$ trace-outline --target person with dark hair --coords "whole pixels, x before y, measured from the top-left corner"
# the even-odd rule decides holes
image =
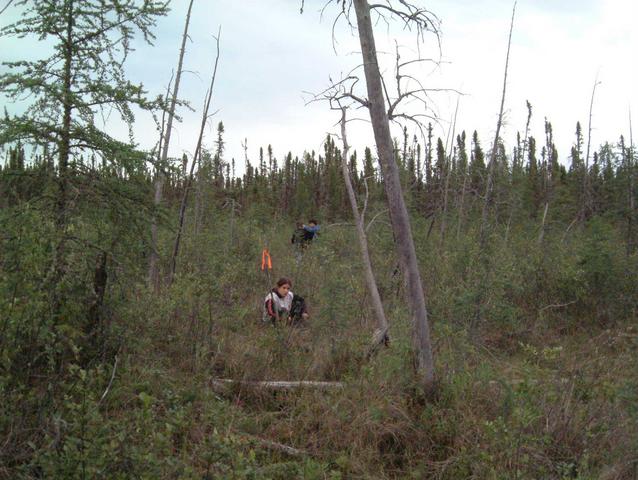
[[[316,219],[310,219],[307,225],[303,224],[302,227],[304,231],[304,237],[305,241],[309,243],[317,237],[320,227]]]
[[[296,245],[300,247],[305,247],[317,237],[320,227],[315,219],[310,219],[307,225],[302,223],[301,221],[296,222],[296,228],[293,234],[291,239],[291,243]]]
[[[295,256],[298,267],[303,257],[304,251],[315,238],[317,235],[320,228],[315,219],[310,219],[307,226],[300,221],[296,222],[296,228],[292,235],[291,242],[295,247]]]
[[[298,324],[309,317],[304,299],[291,291],[292,282],[289,278],[282,277],[277,282],[276,286],[269,292],[264,301],[264,321],[275,324],[279,321],[292,325]]]

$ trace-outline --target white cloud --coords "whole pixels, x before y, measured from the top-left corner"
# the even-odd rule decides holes
[[[196,112],[181,111],[184,121],[176,127],[171,152],[175,157],[194,148],[199,127],[201,106],[211,70],[214,51],[213,35],[222,24],[221,54],[213,108],[220,109],[206,134],[209,147],[215,138],[214,125],[221,119],[226,125],[227,154],[243,164],[242,140],[248,137],[249,155],[256,160],[259,147],[271,143],[279,159],[289,150],[299,155],[305,150],[319,150],[325,134],[339,118],[323,104],[306,105],[302,91],[318,92],[327,86],[329,76],[335,79],[360,63],[357,38],[342,21],[336,31],[338,57],[333,52],[330,29],[338,7],[331,5],[320,22],[318,11],[326,2],[307,0],[304,15],[299,15],[299,0],[226,2],[195,2],[185,69],[196,72],[185,75],[180,96],[190,101]],[[586,128],[591,91],[597,73],[600,81],[594,106],[592,141],[595,146],[606,140],[613,141],[627,130],[629,104],[638,109],[638,59],[638,37],[633,24],[638,12],[637,2],[632,0],[540,1],[519,1],[514,26],[506,102],[507,124],[502,135],[511,147],[517,130],[524,130],[526,115],[525,100],[529,99],[534,108],[533,134],[542,138],[544,116],[552,121],[561,158],[567,158],[577,119]],[[494,133],[499,103],[512,2],[503,0],[469,1],[432,0],[427,4],[442,20],[442,52],[445,63],[436,71],[427,63],[413,70],[427,87],[460,88],[466,95],[461,98],[457,130],[477,130],[485,147]],[[156,46],[150,49],[139,42],[127,68],[133,80],[142,81],[153,94],[162,93],[174,68],[187,2],[173,2],[175,10],[158,24]],[[378,50],[393,53],[395,33],[405,56],[416,49],[413,37],[395,26],[388,32],[383,22],[376,29]],[[431,95],[442,121],[435,132],[445,138],[456,102],[456,95],[441,93]],[[155,127],[149,117],[140,114],[135,132],[142,146],[150,147],[156,140]],[[373,146],[370,125],[359,122],[351,124],[350,142],[354,147]],[[435,37],[427,37],[421,51],[424,56],[438,56]],[[381,55],[382,68],[391,75],[393,63],[392,55]],[[123,136],[126,132],[113,121],[108,126]]]

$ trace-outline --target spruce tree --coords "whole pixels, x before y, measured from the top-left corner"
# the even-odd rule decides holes
[[[484,153],[481,147],[477,132],[475,129],[472,138],[472,147],[469,170],[470,178],[470,184],[472,192],[476,195],[479,192],[483,190],[483,182],[485,181],[486,169]]]
[[[28,261],[19,250],[10,252],[3,237],[3,262],[18,261],[19,269],[5,268],[0,276],[0,304],[7,305],[7,286],[14,283],[18,296],[12,295],[22,307],[14,312],[3,307],[0,346],[4,384],[11,386],[0,394],[7,417],[16,417],[21,425],[15,444],[43,444],[47,434],[25,432],[44,432],[38,423],[57,414],[59,406],[74,395],[77,378],[65,385],[73,363],[87,371],[113,357],[124,338],[114,333],[112,320],[117,303],[109,301],[114,281],[113,262],[117,261],[119,275],[129,280],[130,266],[147,252],[144,236],[151,212],[150,185],[145,164],[149,156],[137,150],[132,140],[120,142],[101,127],[101,112],[112,113],[111,123],[119,118],[130,127],[134,119],[133,106],[146,110],[160,106],[160,101],[150,101],[142,86],[128,81],[123,67],[136,33],[149,42],[154,38],[151,31],[158,17],[167,13],[166,1],[133,2],[128,0],[72,0],[14,1],[20,15],[17,21],[0,29],[1,37],[34,38],[46,52],[41,59],[4,62],[0,79],[0,93],[9,103],[7,110],[15,108],[10,102],[20,102],[21,113],[7,112],[0,120],[0,145],[14,146],[21,142],[32,151],[42,149],[42,167],[38,172],[41,189],[39,202],[20,202],[13,207],[12,222],[2,222],[5,231],[27,221],[23,229],[29,248]],[[27,476],[48,477],[36,462],[22,472]],[[35,453],[37,447],[30,448],[20,463]],[[47,393],[23,395],[27,391]]]
[[[139,158],[131,144],[118,141],[97,126],[96,116],[106,109],[115,109],[130,127],[134,118],[132,104],[145,110],[158,107],[158,102],[149,101],[143,88],[127,80],[123,68],[135,31],[139,32],[149,44],[154,37],[151,31],[158,17],[167,13],[167,1],[147,0],[140,6],[121,0],[106,2],[99,0],[62,0],[51,2],[16,2],[22,9],[20,20],[1,29],[1,36],[30,37],[52,42],[52,53],[48,58],[30,61],[26,60],[2,63],[8,72],[0,75],[0,91],[11,100],[16,101],[28,91],[33,100],[24,113],[5,117],[0,120],[0,145],[20,141],[34,145],[56,144],[58,155],[58,186],[56,222],[61,231],[67,223],[67,198],[70,179],[69,166],[83,152],[93,152],[110,162],[116,162],[126,169],[132,168],[130,160]]]

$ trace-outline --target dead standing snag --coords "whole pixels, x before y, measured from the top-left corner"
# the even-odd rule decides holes
[[[396,248],[400,263],[406,277],[407,289],[407,300],[413,319],[413,342],[416,368],[424,389],[429,390],[434,383],[434,368],[428,321],[428,317],[407,208],[403,196],[398,167],[394,158],[394,151],[389,122],[392,118],[402,118],[415,121],[415,117],[395,112],[398,103],[390,101],[379,69],[371,18],[371,11],[375,11],[386,23],[390,17],[397,19],[403,23],[405,29],[415,31],[418,40],[422,40],[425,33],[430,32],[438,36],[438,18],[429,11],[419,8],[404,0],[390,1],[371,5],[365,0],[343,0],[336,3],[341,4],[341,13],[349,23],[354,9],[361,48],[368,98],[360,99],[351,94],[350,98],[358,101],[369,110],[382,173],[392,228],[396,241]],[[399,96],[399,101],[410,96],[416,96],[419,92],[424,93],[423,88]],[[388,104],[392,110],[388,112]]]
[[[187,12],[180,50],[176,75],[170,102],[166,124],[165,125],[163,116],[162,120],[159,150],[160,156],[156,171],[154,200],[154,204],[157,208],[161,204],[163,187],[165,179],[165,171],[168,159],[168,152],[177,102],[181,77],[183,68],[183,62],[188,34],[193,3],[194,0],[190,0]],[[148,277],[149,284],[156,293],[160,290],[158,245],[157,218],[153,217],[151,227],[151,248]]]
[[[215,38],[216,44],[216,54],[212,76],[210,85],[205,97],[204,107],[197,144],[194,152],[192,162],[189,173],[185,181],[184,191],[180,207],[178,228],[176,236],[171,261],[170,268],[169,287],[173,283],[176,271],[176,266],[183,227],[188,196],[193,180],[194,169],[200,158],[201,154],[204,130],[209,118],[217,112],[209,115],[209,111],[215,82],[220,51],[219,46],[219,42],[221,31],[221,25],[218,30],[218,34]]]

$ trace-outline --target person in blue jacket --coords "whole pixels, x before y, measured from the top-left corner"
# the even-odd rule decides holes
[[[320,229],[320,225],[318,223],[315,219],[310,219],[307,225],[303,223],[302,227],[304,231],[304,239],[306,243],[312,242],[318,235]]]
[[[298,266],[303,256],[304,251],[317,236],[320,229],[320,227],[315,219],[310,219],[307,225],[300,222],[296,222],[296,229],[293,233],[291,240],[291,242],[296,248],[295,255]]]
[[[299,247],[305,247],[315,239],[318,235],[320,227],[315,219],[310,219],[307,225],[300,222],[296,222],[296,229],[293,234],[291,239],[291,243],[296,245]]]

